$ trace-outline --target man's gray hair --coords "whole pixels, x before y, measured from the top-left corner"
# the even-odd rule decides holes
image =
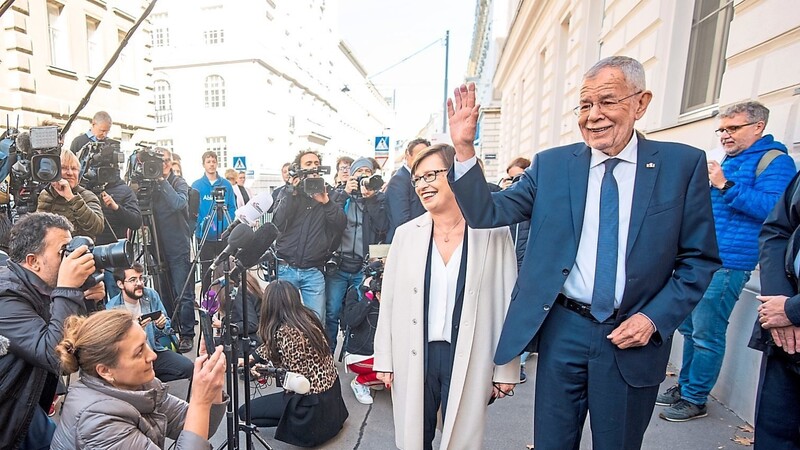
[[[739,103],[730,106],[724,110],[724,112],[720,114],[720,118],[731,118],[736,115],[744,113],[747,117],[748,122],[752,122],[754,123],[762,121],[766,127],[769,116],[769,109],[759,102],[755,101],[749,101],[745,102]]]
[[[105,123],[112,124],[112,120],[111,117],[108,112],[104,111],[99,111],[93,116],[92,123]]]
[[[612,56],[603,59],[594,64],[583,76],[583,80],[591,79],[596,77],[602,69],[611,68],[615,68],[621,71],[627,83],[636,91],[642,91],[646,90],[645,72],[641,63],[635,59],[625,56]]]

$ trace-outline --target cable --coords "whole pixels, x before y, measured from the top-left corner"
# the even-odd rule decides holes
[[[437,44],[443,40],[443,38],[439,38],[431,43],[412,54],[408,56],[394,64],[378,72],[367,77],[367,79],[371,81],[374,78],[388,71],[410,59],[420,53],[436,44]]]

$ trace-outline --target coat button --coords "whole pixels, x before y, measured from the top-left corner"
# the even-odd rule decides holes
[[[562,270],[562,274],[565,276],[569,275],[570,272],[568,268],[567,270],[566,268]]]
[[[417,323],[417,319],[412,319],[412,324],[416,325]]]
[[[417,354],[416,350],[411,350],[411,354],[414,356],[418,355]]]
[[[414,289],[413,287],[413,292],[415,295],[418,291],[416,287]]]
[[[545,311],[549,311],[551,307],[549,304],[545,304],[543,307],[544,312]]]
[[[474,295],[474,291],[472,290],[470,290],[469,293],[469,295]]]

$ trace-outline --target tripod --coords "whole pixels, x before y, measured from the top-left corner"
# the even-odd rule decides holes
[[[256,426],[251,423],[250,386],[250,372],[248,368],[249,357],[252,346],[248,331],[248,309],[246,276],[247,270],[239,260],[235,260],[236,270],[241,276],[242,321],[244,330],[240,330],[232,321],[232,306],[234,300],[231,296],[231,277],[230,262],[227,258],[224,263],[226,283],[224,289],[225,301],[225,309],[224,328],[226,332],[223,338],[223,348],[226,353],[228,366],[226,373],[227,388],[229,399],[226,415],[227,421],[227,441],[220,446],[217,450],[225,448],[232,450],[239,450],[239,431],[245,432],[246,450],[252,450],[254,437],[266,450],[272,450],[271,446],[261,437]],[[236,378],[238,357],[240,356],[245,360],[244,381],[244,396],[245,418],[243,423],[239,423],[238,410],[238,382]],[[246,345],[242,345],[243,338]]]
[[[139,244],[140,252],[134,259],[144,261],[145,274],[152,278],[152,288],[161,294],[163,298],[165,292],[169,292],[168,303],[175,309],[175,299],[170,276],[165,263],[161,258],[161,250],[155,218],[153,211],[153,187],[149,184],[140,184],[137,195],[143,222],[140,230],[134,230],[131,239]],[[164,289],[163,281],[170,289]],[[166,280],[162,279],[162,275],[166,275]]]

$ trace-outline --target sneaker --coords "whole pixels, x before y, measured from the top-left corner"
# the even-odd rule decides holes
[[[684,399],[680,399],[676,403],[659,413],[659,417],[665,420],[673,422],[683,422],[707,416],[707,409],[706,405],[696,405]]]
[[[178,352],[181,353],[185,353],[190,352],[193,348],[193,337],[182,337],[179,342],[178,348]]]
[[[385,387],[383,383],[380,383],[378,384],[371,385],[368,387],[372,390],[377,391],[383,391]]]
[[[525,366],[520,366],[520,384],[522,384],[526,382],[527,380],[527,376],[525,370]]]
[[[671,406],[681,399],[681,394],[680,385],[676,384],[657,396],[655,404],[661,406]]]
[[[351,387],[358,402],[362,404],[369,405],[373,403],[373,399],[370,393],[370,389],[368,387],[357,382],[355,378],[351,381]]]

